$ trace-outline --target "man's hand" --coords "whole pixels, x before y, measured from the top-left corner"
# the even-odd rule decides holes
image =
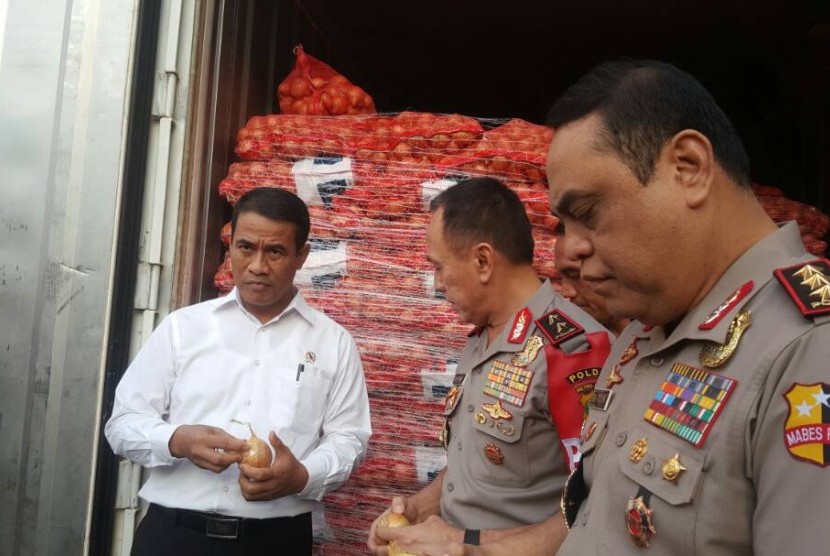
[[[240,473],[238,481],[244,498],[249,501],[255,501],[270,500],[301,492],[305,487],[308,481],[308,471],[295,457],[288,447],[283,444],[272,430],[269,434],[269,440],[275,451],[275,457],[270,467],[264,468],[258,468],[239,463]]]
[[[220,428],[204,425],[182,425],[175,430],[169,441],[168,447],[172,456],[182,458],[187,458],[198,467],[218,473],[223,471],[232,464],[241,461],[241,453],[247,450],[248,446],[245,441],[232,436]]]
[[[418,515],[417,510],[407,497],[394,497],[390,506],[379,516],[375,519],[370,528],[367,545],[369,549],[379,556],[387,556],[388,552],[387,541],[382,539],[377,536],[378,524],[380,520],[390,513],[398,513],[403,515],[412,523],[416,522]]]
[[[374,533],[379,540],[385,544],[395,541],[401,549],[417,554],[450,554],[454,553],[463,554],[463,543],[464,532],[451,526],[439,517],[435,515],[431,515],[422,523],[400,528],[376,527]],[[461,547],[461,552],[457,550],[456,544]]]

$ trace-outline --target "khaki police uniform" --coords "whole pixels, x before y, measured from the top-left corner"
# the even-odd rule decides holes
[[[830,309],[830,264],[805,253],[796,225],[791,222],[753,246],[728,269],[704,300],[687,314],[672,332],[634,322],[619,337],[598,381],[583,432],[582,472],[589,497],[572,505],[575,521],[558,555],[649,553],[653,555],[830,554],[830,529],[825,521],[830,510],[830,476],[825,468],[830,462],[830,331],[825,313]],[[577,475],[569,481],[564,503],[579,488]]]
[[[579,433],[596,379],[610,349],[609,337],[604,328],[586,313],[560,296],[546,280],[491,346],[487,346],[487,335],[478,329],[472,333],[461,355],[454,383],[445,404],[448,462],[441,495],[441,516],[458,528],[485,529],[513,527],[541,521],[558,511],[556,501],[572,466],[579,458]],[[549,387],[554,404],[549,405]]]

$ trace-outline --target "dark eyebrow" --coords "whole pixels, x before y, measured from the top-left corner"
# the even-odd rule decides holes
[[[564,193],[555,207],[551,207],[551,212],[555,215],[565,214],[571,216],[570,208],[573,203],[581,196],[577,191],[569,190]]]

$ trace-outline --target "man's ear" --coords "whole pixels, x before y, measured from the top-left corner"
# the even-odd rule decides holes
[[[477,243],[473,248],[475,267],[481,283],[487,283],[491,279],[494,267],[495,259],[495,251],[489,243]]]
[[[662,155],[669,166],[673,179],[682,188],[686,203],[689,208],[699,208],[710,195],[715,172],[715,158],[711,143],[704,135],[695,130],[688,129],[679,132],[672,138],[664,149]]]

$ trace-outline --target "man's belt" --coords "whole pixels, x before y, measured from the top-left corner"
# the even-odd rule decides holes
[[[208,513],[189,510],[169,508],[155,504],[151,504],[150,511],[154,508],[174,520],[176,524],[195,531],[204,533],[207,537],[228,540],[234,540],[259,533],[277,527],[289,526],[294,520],[304,517],[308,514],[302,514],[298,516],[261,519],[236,517],[213,513]]]

